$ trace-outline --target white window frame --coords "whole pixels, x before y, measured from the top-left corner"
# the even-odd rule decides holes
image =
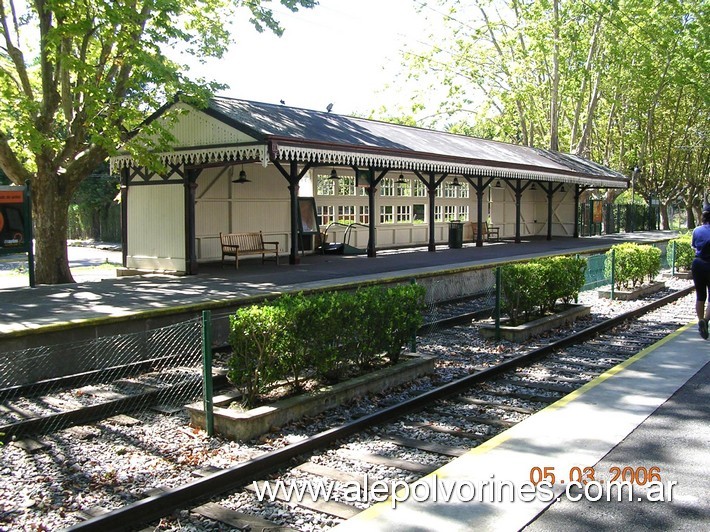
[[[380,224],[394,224],[394,205],[380,205]]]
[[[393,197],[395,194],[395,184],[393,178],[383,178],[380,184],[380,195],[387,197]]]
[[[366,225],[369,225],[370,216],[369,215],[369,205],[360,205],[358,211],[359,209],[358,219],[359,223]]]
[[[339,180],[338,187],[338,195],[343,196],[356,196],[357,192],[356,191],[355,180],[355,176],[341,176]]]
[[[334,221],[334,214],[335,210],[333,205],[319,205],[317,208],[317,213],[321,221],[321,225],[325,226]]]
[[[341,223],[352,223],[356,221],[356,209],[354,205],[338,205],[338,216],[337,221]]]
[[[335,180],[331,179],[329,175],[318,175],[316,181],[316,195],[321,196],[336,196],[336,191]]]
[[[396,205],[396,223],[411,223],[411,214],[412,210],[411,205]]]

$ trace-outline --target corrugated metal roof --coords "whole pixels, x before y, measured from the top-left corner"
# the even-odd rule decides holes
[[[351,117],[330,113],[215,96],[210,102],[207,112],[264,141],[273,140],[311,146],[318,145],[333,149],[363,150],[410,158],[425,159],[434,158],[438,161],[449,160],[456,163],[477,164],[502,168],[527,168],[542,172],[560,173],[601,179],[609,186],[609,181],[618,182],[618,186],[626,186],[627,177],[604,166],[577,156],[432,130]]]

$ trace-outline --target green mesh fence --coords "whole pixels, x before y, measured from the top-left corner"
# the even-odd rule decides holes
[[[610,283],[610,278],[605,273],[605,268],[606,254],[598,254],[585,257],[587,260],[587,266],[585,274],[585,283],[582,288],[582,291],[590,290]]]
[[[200,397],[202,388],[201,325],[199,319],[148,331],[104,337],[87,341],[39,347],[3,353],[0,359],[0,438],[7,439],[41,433],[53,432],[72,425],[100,419],[152,406],[160,408],[183,404]]]

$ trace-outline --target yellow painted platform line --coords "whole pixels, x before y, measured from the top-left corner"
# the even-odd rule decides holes
[[[604,372],[578,389],[561,398],[554,403],[533,414],[533,416],[546,412],[557,410],[576,400],[594,388],[648,355],[690,328],[696,322],[690,322],[657,342],[645,348],[635,355]],[[518,424],[486,441],[482,444],[470,450],[462,456],[478,455],[487,453],[515,436]],[[382,513],[391,509],[392,503],[392,497],[386,501],[374,505],[364,510],[353,519],[358,520],[370,521],[378,518]],[[450,478],[446,469],[458,459],[454,460],[422,478],[434,477],[440,479]],[[402,494],[404,488],[397,493]]]

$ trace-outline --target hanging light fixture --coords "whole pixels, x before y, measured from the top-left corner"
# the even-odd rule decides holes
[[[564,192],[562,193],[566,192],[564,184],[563,183],[560,189],[560,192]]]
[[[247,175],[244,169],[243,163],[242,162],[242,166],[238,176],[238,179],[232,180],[232,183],[241,184],[251,182],[251,180],[247,179]],[[233,172],[234,173],[233,167],[230,167],[229,174],[230,180],[233,176]]]
[[[340,179],[334,167],[333,167],[331,171],[329,179],[332,180],[338,180]]]
[[[530,188],[532,189],[530,190],[536,190],[536,186],[535,182],[533,182]]]
[[[454,177],[452,183],[450,184],[454,187],[460,187],[461,185],[461,183],[459,183],[458,177]]]
[[[495,187],[496,188],[501,188],[501,182],[499,178],[496,182]]]
[[[407,180],[404,178],[403,174],[400,174],[396,182],[398,184],[407,184]]]

